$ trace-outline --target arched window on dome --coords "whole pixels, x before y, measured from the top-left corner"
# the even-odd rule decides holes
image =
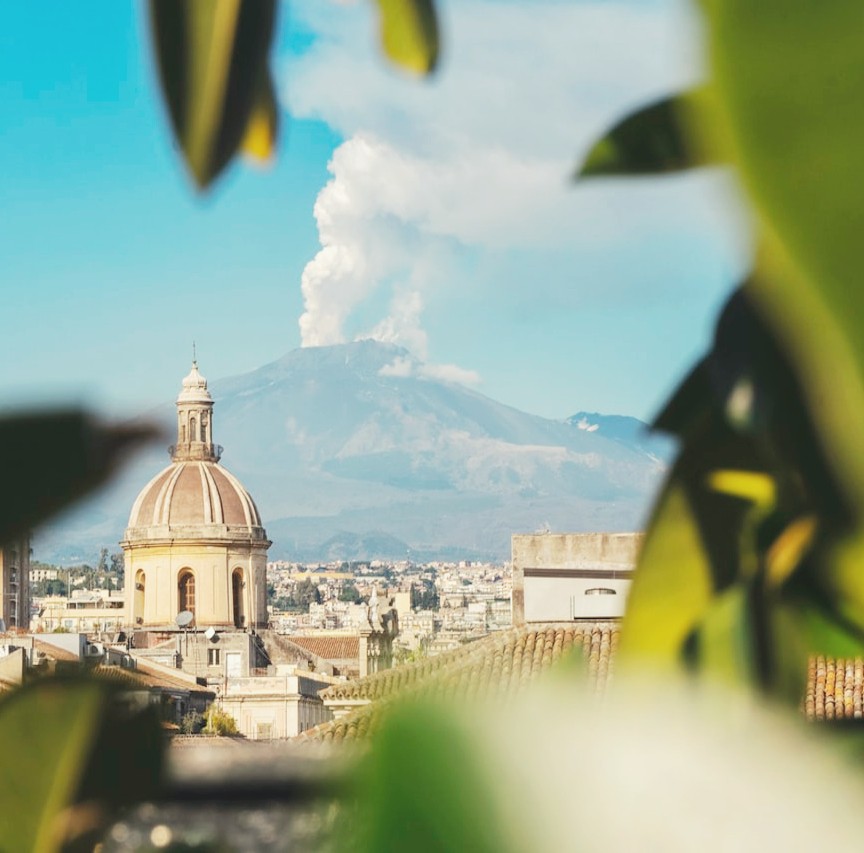
[[[236,628],[240,628],[245,627],[246,618],[245,611],[245,583],[242,569],[236,568],[232,575],[233,622]]]
[[[190,441],[194,441],[197,440],[196,427],[196,421],[195,417],[190,417]]]
[[[145,591],[146,577],[144,571],[139,569],[135,574],[134,583],[133,606],[133,621],[135,625],[140,624],[144,622]]]
[[[178,612],[187,611],[195,612],[195,577],[193,573],[190,569],[182,569],[178,577]]]

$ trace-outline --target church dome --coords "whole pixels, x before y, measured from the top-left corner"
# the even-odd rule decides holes
[[[152,479],[142,490],[133,504],[125,539],[132,543],[158,540],[217,539],[264,541],[266,536],[257,507],[249,494],[239,481],[218,463],[223,449],[213,443],[212,426],[213,401],[205,379],[199,372],[197,361],[193,360],[191,371],[182,381],[182,386],[176,402],[178,420],[177,442],[169,449],[173,462]]]
[[[264,538],[260,515],[252,498],[239,481],[218,463],[209,461],[178,461],[167,467],[149,482],[139,494],[132,508],[128,525],[130,529],[163,528],[170,529],[172,538],[181,533],[180,528],[241,528],[253,534],[257,532]]]
[[[242,484],[220,464],[222,448],[213,441],[213,400],[193,355],[192,369],[184,379],[176,401],[177,439],[169,450],[173,462],[143,487],[135,500],[121,546],[124,550],[126,623],[134,630],[178,630],[189,623],[190,613],[195,626],[226,630],[246,630],[268,626],[266,566],[269,543],[256,505]],[[207,655],[208,674],[213,677],[220,671],[219,654]],[[190,666],[197,676],[199,661],[193,656]]]

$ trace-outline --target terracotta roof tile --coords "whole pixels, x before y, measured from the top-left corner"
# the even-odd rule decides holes
[[[493,635],[449,653],[328,688],[319,694],[326,699],[367,700],[368,704],[359,707],[340,719],[323,724],[303,734],[301,738],[333,743],[363,739],[375,729],[381,717],[382,704],[396,695],[426,692],[436,698],[461,697],[515,693],[571,649],[580,649],[589,683],[595,692],[602,693],[613,676],[614,660],[619,638],[619,626],[613,622],[568,627],[554,626],[515,630]],[[806,689],[802,709],[807,719],[813,721],[864,719],[864,658],[830,658],[823,655],[809,657]]]
[[[611,622],[569,626],[535,626],[495,634],[440,656],[377,673],[356,681],[332,686],[319,694],[325,699],[369,702],[335,721],[321,724],[300,737],[331,743],[364,739],[375,728],[380,717],[381,704],[397,695],[421,694],[436,698],[458,697],[467,699],[493,695],[511,695],[521,690],[537,676],[570,652],[579,651],[587,663],[586,674],[593,692],[603,693],[612,676],[612,659],[618,643],[619,625]]]
[[[290,635],[290,641],[313,654],[328,661],[355,660],[359,658],[359,636],[355,635],[308,636],[298,635]]]
[[[76,654],[66,650],[47,641],[34,639],[34,645],[37,651],[52,660],[58,661],[80,663],[82,659]]]
[[[833,659],[820,655],[814,655],[809,658],[806,690],[804,700],[804,712],[807,720],[836,720],[861,719],[864,715],[864,658]]]
[[[99,665],[93,668],[94,675],[134,688],[161,688],[171,690],[181,690],[193,693],[213,695],[213,691],[204,686],[195,684],[180,678],[176,678],[150,668],[139,662],[134,670],[112,665]]]

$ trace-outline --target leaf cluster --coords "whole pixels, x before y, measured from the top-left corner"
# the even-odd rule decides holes
[[[593,147],[577,175],[582,180],[612,175],[649,175],[719,163],[735,167],[755,208],[759,249],[750,276],[732,296],[718,320],[713,348],[689,373],[654,425],[680,439],[680,451],[655,507],[631,595],[621,652],[624,660],[678,663],[733,683],[751,685],[798,705],[809,654],[864,655],[864,469],[860,447],[860,426],[864,421],[864,336],[860,333],[864,302],[858,275],[863,245],[852,227],[863,205],[853,188],[864,125],[864,109],[845,82],[860,77],[862,62],[857,44],[845,36],[858,13],[854,3],[839,1],[828,10],[809,5],[718,0],[703,6],[709,44],[710,78],[701,88],[646,106],[617,123]]]
[[[152,38],[163,95],[174,137],[195,185],[201,190],[207,189],[239,152],[255,161],[266,162],[274,157],[280,125],[278,99],[269,59],[276,24],[277,0],[149,0]],[[439,45],[438,22],[432,0],[377,0],[382,48],[389,59],[404,70],[421,76],[432,72],[437,64]]]

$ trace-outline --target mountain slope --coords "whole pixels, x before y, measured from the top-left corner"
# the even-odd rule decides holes
[[[562,530],[623,530],[639,528],[664,467],[662,450],[637,434],[638,421],[626,419],[629,435],[614,418],[588,415],[590,429],[526,414],[469,389],[431,378],[423,365],[400,348],[369,340],[338,346],[299,349],[249,374],[210,383],[215,402],[214,438],[225,447],[223,463],[243,481],[256,500],[273,542],[272,558],[337,556],[341,542],[355,557],[365,547],[383,551],[369,556],[403,557],[402,549],[425,555],[505,556],[511,533],[547,526]],[[39,542],[39,556],[71,547],[73,551],[118,540],[136,492],[167,460],[163,452],[148,453],[109,491],[48,531]],[[173,405],[165,405],[156,414],[170,430],[174,422]]]

